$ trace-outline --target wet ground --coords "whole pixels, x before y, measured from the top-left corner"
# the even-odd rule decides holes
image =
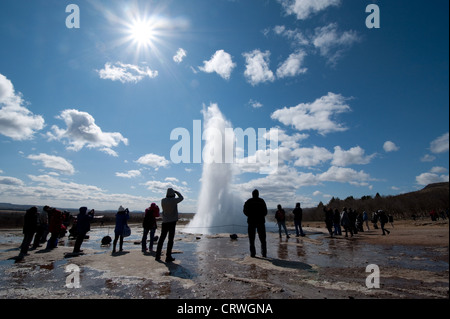
[[[331,238],[319,228],[305,228],[307,236],[279,239],[278,232],[268,232],[268,258],[249,256],[248,237],[240,233],[235,241],[228,234],[210,235],[188,234],[178,231],[175,238],[174,252],[175,262],[170,264],[155,261],[153,253],[142,253],[140,244],[142,229],[138,226],[134,226],[130,237],[126,238],[123,252],[112,255],[110,246],[101,247],[101,239],[106,235],[112,236],[112,228],[104,227],[93,228],[82,246],[85,254],[75,257],[64,256],[72,251],[74,242],[66,237],[61,240],[57,249],[46,251],[43,246],[31,252],[21,261],[14,260],[23,237],[20,230],[0,230],[0,298],[96,298],[157,299],[161,298],[178,299],[288,299],[311,298],[317,299],[380,298],[398,299],[402,298],[449,299],[448,255],[448,246],[429,246],[372,244],[362,240],[362,236],[380,235],[370,232],[350,238],[339,237]],[[365,268],[370,265],[377,265],[379,270],[379,288],[367,288],[366,279],[373,274]],[[79,280],[79,287],[75,285],[77,275]],[[260,246],[257,238],[257,251]]]

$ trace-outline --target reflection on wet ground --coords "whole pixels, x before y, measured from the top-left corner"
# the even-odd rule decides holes
[[[237,298],[272,298],[274,292],[287,294],[289,298],[306,297],[316,298],[314,294],[306,295],[306,290],[302,291],[303,295],[294,288],[309,282],[318,281],[319,272],[324,269],[353,268],[365,268],[369,263],[393,269],[425,270],[431,272],[447,272],[447,292],[448,290],[448,258],[441,258],[442,253],[448,254],[448,248],[423,248],[412,246],[371,245],[352,238],[331,238],[320,232],[309,231],[305,237],[278,238],[278,232],[268,232],[268,258],[250,258],[248,240],[244,234],[233,240],[226,234],[213,236],[189,234],[177,231],[174,248],[175,263],[169,264],[161,263],[129,264],[128,267],[158,266],[162,272],[160,277],[150,278],[141,276],[111,275],[107,271],[88,266],[80,268],[80,279],[83,289],[68,291],[65,287],[67,275],[66,265],[77,262],[77,258],[65,258],[62,252],[58,256],[39,264],[18,262],[11,258],[12,253],[18,253],[18,248],[10,248],[21,244],[22,236],[20,232],[10,232],[0,238],[0,298],[42,298],[63,296],[117,298],[234,298],[229,289],[241,289],[235,293]],[[82,245],[87,257],[109,258],[107,263],[113,264],[118,261],[132,261],[139,257],[154,262],[154,253],[148,253],[142,256],[140,242],[142,234],[142,228],[135,226],[132,235],[125,240],[123,246],[124,252],[111,255],[112,246],[101,247],[101,238],[114,232],[111,227],[93,228]],[[65,237],[59,241],[59,247],[72,248],[75,242]],[[277,277],[281,270],[288,286],[284,287]],[[29,254],[47,254],[44,246]],[[34,291],[30,294],[20,294],[19,289]],[[257,237],[256,248],[260,247]]]

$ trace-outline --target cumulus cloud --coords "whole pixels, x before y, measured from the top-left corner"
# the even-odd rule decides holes
[[[391,141],[386,141],[383,146],[384,151],[387,152],[391,152],[398,151],[399,149],[399,148],[396,144]]]
[[[425,186],[429,184],[443,182],[448,182],[449,180],[449,175],[442,174],[440,175],[430,172],[426,172],[428,173],[423,173],[416,177],[416,183],[420,185]]]
[[[270,51],[261,52],[260,50],[255,50],[251,52],[242,53],[246,60],[246,69],[244,73],[247,80],[251,85],[255,86],[261,83],[268,82],[272,82],[276,79],[273,73],[269,68],[270,56]]]
[[[299,51],[291,54],[282,64],[277,70],[277,78],[293,77],[307,72],[307,68],[302,67],[304,59],[306,55],[307,54],[303,51]]]
[[[313,148],[299,148],[292,151],[292,155],[297,159],[294,163],[295,166],[303,167],[307,167],[316,166],[323,163],[327,162],[333,158],[333,154],[325,148],[321,147],[314,146]]]
[[[2,189],[1,185],[10,186],[20,186],[24,185],[24,182],[18,178],[5,176],[0,176],[0,189]]]
[[[250,194],[256,188],[260,191],[260,195],[267,200],[268,205],[275,206],[280,203],[293,203],[300,197],[295,192],[302,187],[317,185],[324,182],[329,182],[348,183],[357,186],[367,186],[372,179],[369,174],[362,171],[357,171],[350,168],[345,168],[332,166],[325,172],[317,174],[300,172],[291,167],[281,165],[275,173],[240,184],[236,184],[233,186],[237,193],[242,194]],[[312,200],[307,198],[303,198],[304,203]]]
[[[165,195],[168,188],[172,188],[181,192],[182,193],[187,193],[189,192],[189,188],[183,185],[178,185],[179,181],[176,179],[166,178],[166,180],[164,181],[155,181],[155,180],[144,183],[148,190],[152,191],[154,193],[161,193]]]
[[[445,133],[445,134],[431,142],[430,148],[431,152],[437,154],[447,152],[449,151],[449,132]]]
[[[114,81],[119,81],[123,83],[128,83],[132,82],[136,83],[142,80],[147,77],[150,78],[156,78],[158,75],[158,71],[152,71],[149,67],[145,66],[140,67],[140,66],[129,64],[125,64],[121,62],[117,62],[113,64],[109,62],[105,64],[103,69],[97,71],[101,79],[108,79]]]
[[[136,177],[141,176],[141,172],[138,170],[131,170],[129,171],[124,173],[116,172],[115,176],[116,175],[118,177],[131,179]]]
[[[339,6],[341,2],[340,0],[278,0],[282,5],[288,15],[289,14],[296,15],[298,20],[303,20],[308,19],[312,15],[324,10],[331,6]]]
[[[323,135],[333,132],[338,132],[347,130],[347,128],[341,124],[333,121],[333,117],[341,113],[348,112],[352,109],[346,104],[346,98],[339,94],[330,93],[327,95],[322,97],[311,103],[303,103],[291,108],[286,107],[275,111],[271,116],[272,119],[277,120],[286,125],[292,126],[300,131],[314,130]]]
[[[174,62],[179,63],[181,63],[183,60],[187,55],[187,51],[182,48],[179,48],[177,51],[177,52],[173,58]]]
[[[157,170],[161,167],[167,167],[170,163],[165,157],[150,153],[143,156],[139,158],[136,162],[142,165],[149,166]]]
[[[231,76],[231,74],[236,65],[232,60],[231,55],[223,50],[217,50],[209,61],[204,61],[204,66],[199,68],[202,72],[211,73],[215,72],[218,74],[224,79],[228,80]]]
[[[55,170],[64,174],[70,175],[74,175],[75,170],[73,166],[70,162],[63,158],[58,156],[47,155],[47,154],[42,153],[38,155],[30,155],[26,158],[36,161],[40,161],[44,167]]]
[[[329,25],[315,29],[315,34],[312,42],[315,47],[319,50],[321,56],[326,57],[331,65],[335,65],[345,51],[347,49],[360,40],[360,38],[356,31],[351,31],[340,32],[336,23],[330,23]]]
[[[44,124],[45,122],[43,117],[39,115],[34,115],[28,108],[24,106],[26,104],[20,93],[16,93],[12,82],[0,73],[0,134],[4,135],[13,139],[14,140],[28,140],[32,138],[36,132],[44,128]]]
[[[368,164],[376,154],[369,155],[365,155],[365,151],[361,147],[357,146],[352,148],[347,151],[343,150],[340,146],[336,146],[334,149],[333,159],[331,164],[337,166],[342,167],[355,164]]]
[[[101,128],[95,124],[95,120],[89,113],[83,112],[73,109],[67,109],[62,112],[58,118],[64,121],[67,127],[66,129],[62,129],[56,126],[52,127],[53,132],[48,132],[47,135],[50,140],[60,140],[67,139],[69,142],[68,150],[78,151],[85,147],[92,148],[96,148],[110,155],[117,156],[117,153],[112,148],[118,146],[121,142],[128,146],[128,139],[124,138],[120,133],[115,132],[113,133],[103,132]]]

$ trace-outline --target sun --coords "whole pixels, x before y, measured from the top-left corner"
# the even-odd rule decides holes
[[[146,48],[151,47],[155,39],[155,29],[152,24],[151,20],[141,20],[139,19],[132,22],[129,27],[129,36],[132,41],[140,48]]]

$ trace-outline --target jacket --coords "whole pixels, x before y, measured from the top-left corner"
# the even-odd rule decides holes
[[[244,205],[243,211],[244,213],[247,217],[247,223],[250,224],[265,224],[265,217],[267,214],[267,207],[265,201],[261,198],[257,197],[253,197],[246,201]]]
[[[178,221],[179,218],[178,213],[178,206],[177,204],[181,202],[184,199],[182,195],[178,193],[178,197],[167,197],[162,199],[161,204],[163,212],[163,223],[167,223],[174,222]]]

